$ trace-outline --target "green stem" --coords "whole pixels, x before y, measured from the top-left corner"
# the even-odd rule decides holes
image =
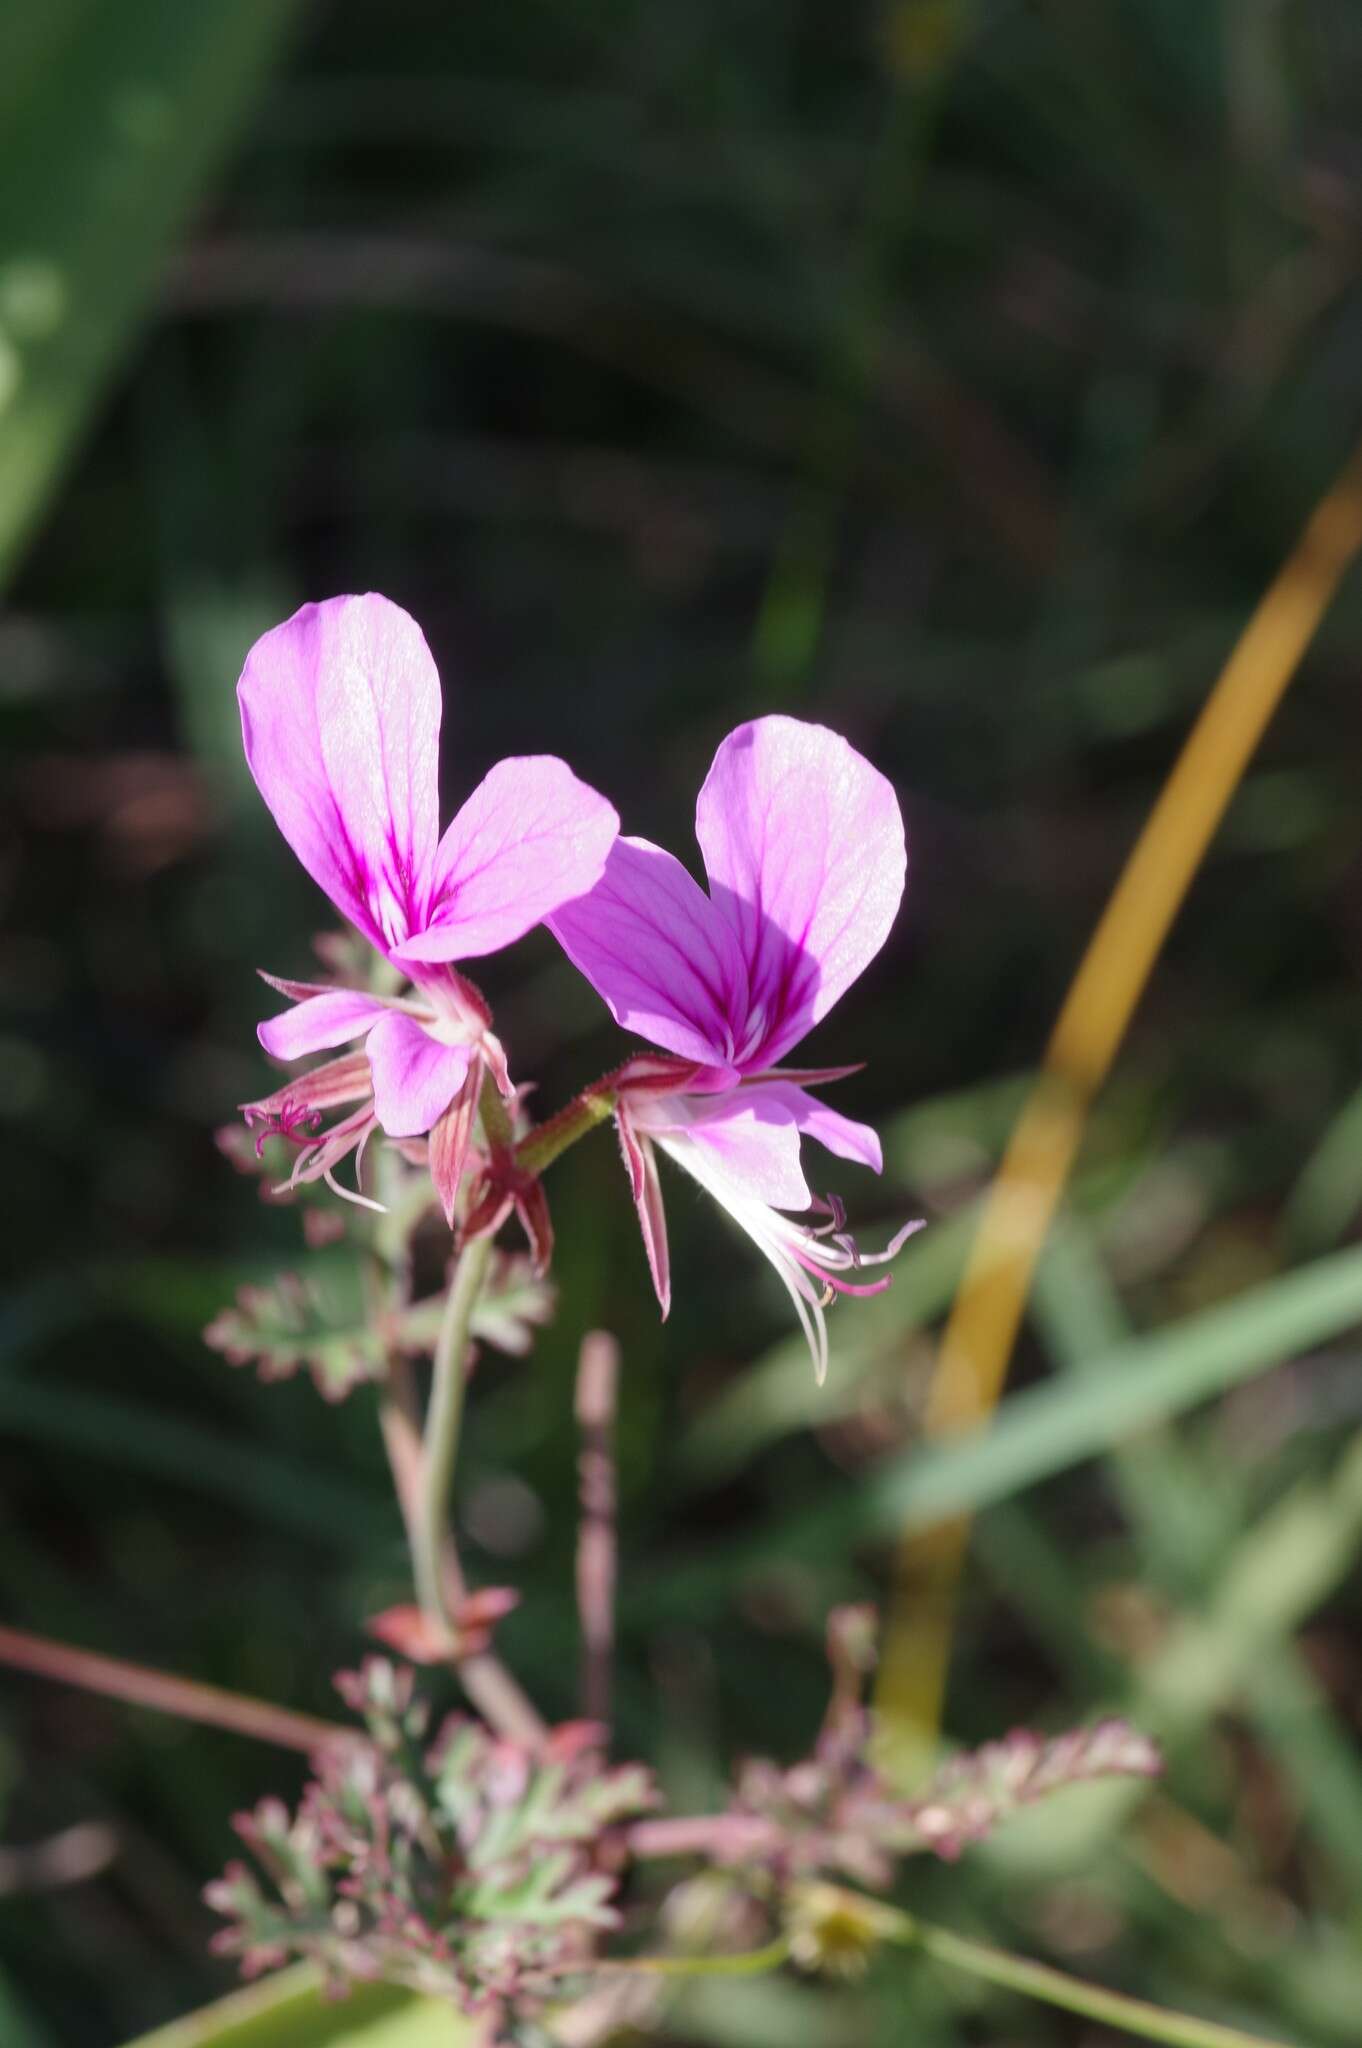
[[[882,1925],[889,1938],[916,1947],[945,1965],[967,1971],[989,1982],[1079,2014],[1129,2034],[1173,2048],[1283,2048],[1281,2044],[1190,2015],[1175,2012],[1082,1982],[1060,1971],[989,1947],[890,1909]]]
[[[517,1162],[526,1172],[539,1175],[573,1144],[610,1117],[614,1110],[616,1098],[614,1089],[603,1088],[586,1091],[554,1116],[525,1136],[514,1149]]]
[[[472,1316],[485,1280],[492,1249],[490,1235],[466,1243],[457,1259],[434,1352],[433,1379],[424,1439],[424,1485],[413,1557],[419,1599],[427,1615],[446,1628],[452,1627],[443,1585],[442,1550],[447,1527],[467,1376],[466,1363]]]

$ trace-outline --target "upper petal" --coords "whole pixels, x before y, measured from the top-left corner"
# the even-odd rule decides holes
[[[513,942],[559,906],[589,891],[601,876],[620,825],[617,813],[604,797],[577,778],[563,761],[551,756],[509,758],[495,765],[456,815],[440,843],[435,861],[433,893],[427,923],[399,949],[404,959],[444,961],[483,956]]]
[[[379,998],[350,989],[332,989],[307,997],[285,1012],[258,1025],[256,1034],[264,1050],[279,1059],[292,1060],[322,1049],[337,1046],[361,1035],[387,1006]]]
[[[619,1024],[664,1049],[708,1065],[726,1066],[732,1058],[734,1020],[746,1016],[746,975],[733,935],[689,873],[672,855],[642,839],[620,837],[611,850],[602,879],[589,894],[558,909],[546,922],[573,962],[603,998]]]
[[[373,1079],[375,1112],[385,1132],[392,1137],[418,1136],[429,1131],[446,1109],[463,1083],[474,1053],[469,1045],[448,1046],[432,1038],[414,1018],[395,1011],[383,1015],[370,1032],[366,1043]]]
[[[246,757],[261,794],[301,863],[348,919],[384,953],[425,920],[438,833],[438,745],[441,705],[438,675],[424,637],[408,614],[387,599],[370,593],[308,604],[254,644],[237,687]]]
[[[751,991],[749,1031],[738,1052],[744,1066],[767,1065],[795,1043],[820,1019],[884,944],[902,895],[907,868],[902,816],[891,784],[845,740],[822,726],[773,715],[739,727],[722,742],[697,802],[696,827],[716,908],[733,932],[747,967]]]

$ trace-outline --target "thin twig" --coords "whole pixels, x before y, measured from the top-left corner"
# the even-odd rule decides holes
[[[423,1441],[421,1500],[416,1520],[413,1562],[419,1599],[430,1620],[453,1636],[453,1619],[443,1583],[442,1559],[450,1525],[450,1505],[466,1388],[472,1315],[483,1285],[491,1255],[491,1237],[484,1236],[465,1243],[455,1263],[434,1352],[431,1390]]]
[[[414,1378],[407,1358],[395,1353],[390,1359],[380,1413],[382,1435],[407,1536],[414,1556],[424,1495],[424,1459]],[[533,1748],[541,1747],[547,1731],[544,1722],[509,1670],[492,1651],[484,1651],[459,1660],[456,1671],[467,1697],[495,1731]],[[440,1549],[439,1565],[447,1611],[455,1614],[468,1593],[452,1530],[446,1527]]]
[[[892,1938],[917,1947],[937,1961],[1013,1991],[1085,2017],[1125,2033],[1172,2048],[1284,2048],[1282,2043],[1095,1986],[1051,1967],[991,1947],[904,1915],[895,1915],[904,1924]]]
[[[576,1569],[576,1587],[582,1637],[581,1696],[584,1717],[608,1726],[611,1714],[616,1574],[616,1477],[614,1457],[614,1431],[620,1356],[616,1339],[606,1331],[588,1331],[580,1346],[575,1405],[581,1441],[579,1462],[580,1514]]]
[[[0,1663],[109,1697],[305,1753],[312,1753],[320,1743],[342,1737],[361,1739],[352,1729],[200,1682],[185,1679],[7,1627],[0,1627]]]
[[[1079,1148],[1090,1105],[1107,1077],[1165,940],[1244,771],[1362,543],[1362,444],[1314,511],[1295,547],[1245,626],[1135,844],[1087,948],[1051,1035],[1041,1071],[1005,1148],[941,1342],[923,1422],[928,1438],[981,1427],[1000,1397],[1036,1264]],[[885,1643],[877,1694],[880,1722],[905,1763],[930,1750],[939,1722],[953,1624],[954,1596],[969,1533],[963,1517],[904,1540],[898,1564],[898,1593]]]
[[[39,1842],[22,1847],[0,1848],[0,1898],[86,1882],[110,1866],[119,1854],[119,1837],[113,1828],[102,1823],[89,1821],[73,1824]]]
[[[642,1976],[689,1977],[742,1976],[767,1973],[781,1967],[790,1957],[789,1937],[782,1935],[758,1949],[710,1954],[647,1954],[625,1958],[579,1958],[543,1967],[534,1973],[547,1981],[560,1977],[584,1976],[624,1977]],[[1272,2044],[1253,2044],[1253,2048],[1272,2048]]]
[[[761,1816],[724,1813],[656,1817],[633,1823],[623,1834],[630,1854],[635,1860],[655,1860],[699,1856],[726,1863],[777,1855],[787,1846],[789,1837],[779,1823]]]

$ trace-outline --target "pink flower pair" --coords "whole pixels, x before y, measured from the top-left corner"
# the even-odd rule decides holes
[[[824,1105],[805,1086],[850,1071],[779,1066],[881,948],[897,912],[907,870],[902,820],[891,785],[842,738],[818,725],[772,716],[741,726],[722,743],[697,801],[696,830],[710,883],[707,895],[674,857],[645,840],[619,837],[616,811],[553,756],[516,757],[497,763],[438,837],[439,680],[416,624],[389,600],[367,595],[307,606],[253,647],[239,687],[247,762],[286,840],[334,905],[412,987],[404,994],[275,982],[296,1006],[259,1027],[264,1049],[286,1061],[363,1038],[369,1081],[356,1054],[333,1060],[246,1111],[248,1119],[303,1142],[293,1179],[326,1176],[378,1126],[395,1141],[428,1137],[432,1172],[450,1218],[483,1076],[513,1092],[485,1005],[453,964],[496,951],[544,921],[623,1026],[671,1054],[622,1069],[614,1109],[656,1289],[665,1315],[671,1288],[655,1151],[662,1150],[720,1201],[775,1265],[805,1326],[820,1378],[828,1360],[822,1308],[831,1291],[866,1291],[846,1274],[865,1263],[845,1231],[839,1205],[815,1203],[801,1168],[801,1136],[880,1171],[876,1134]],[[324,1111],[341,1100],[356,1105],[332,1133],[319,1134]],[[810,1227],[781,1212],[812,1210],[826,1220]]]

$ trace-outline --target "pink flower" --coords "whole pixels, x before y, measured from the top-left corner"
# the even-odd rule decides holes
[[[773,1263],[800,1315],[820,1380],[828,1363],[824,1307],[834,1292],[872,1292],[888,1283],[848,1279],[860,1266],[893,1256],[907,1230],[877,1259],[864,1258],[846,1232],[839,1204],[814,1202],[801,1165],[801,1136],[808,1135],[839,1156],[882,1169],[875,1131],[825,1106],[803,1084],[836,1079],[851,1069],[791,1069],[778,1066],[882,947],[900,904],[907,867],[900,806],[888,781],[836,733],[786,717],[767,717],[737,728],[721,745],[697,801],[696,830],[709,880],[707,895],[673,856],[642,839],[619,838],[594,891],[550,915],[549,927],[622,1024],[675,1057],[633,1060],[617,1077],[616,1117],[658,1297],[665,1316],[670,1300],[669,1266],[655,1155],[659,1147],[719,1201]],[[781,1212],[812,1210],[821,1218],[811,1226]]]
[[[302,865],[351,924],[415,985],[408,996],[379,996],[366,990],[275,981],[296,1006],[259,1025],[264,1050],[285,1061],[364,1038],[373,1100],[346,1118],[344,1151],[363,1142],[375,1125],[399,1141],[432,1132],[431,1157],[449,1214],[484,1065],[510,1090],[485,1004],[451,964],[498,951],[599,880],[620,822],[612,806],[553,756],[519,756],[495,764],[439,836],[438,758],[441,696],[438,674],[420,628],[399,606],[372,593],[306,605],[251,648],[238,687],[246,758],[265,802]],[[250,1109],[263,1127],[315,1142],[321,1113],[309,1090],[285,1090]],[[334,1144],[310,1142],[300,1158],[301,1177],[330,1176],[339,1155]]]

